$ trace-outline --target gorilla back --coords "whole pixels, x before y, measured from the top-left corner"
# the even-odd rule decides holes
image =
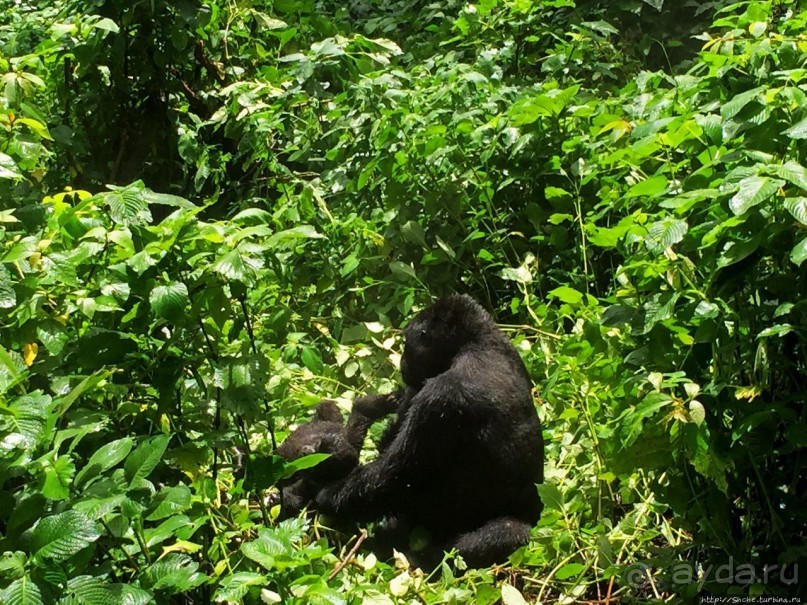
[[[424,526],[441,548],[456,548],[471,565],[487,565],[501,559],[528,540],[529,527],[536,522],[542,509],[535,485],[543,479],[543,447],[540,423],[531,396],[531,381],[518,353],[487,312],[468,296],[452,296],[442,299],[418,315],[404,330],[405,342],[401,371],[407,388],[401,394],[397,418],[382,441],[379,457],[372,463],[354,469],[345,480],[322,491],[316,500],[322,509],[359,520],[371,520],[388,515],[408,526]]]

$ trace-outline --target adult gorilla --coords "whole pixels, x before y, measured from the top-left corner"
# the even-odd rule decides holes
[[[397,528],[423,527],[432,537],[432,552],[420,553],[422,562],[435,563],[435,552],[455,548],[470,566],[486,566],[501,561],[529,539],[529,529],[538,520],[542,507],[535,484],[543,480],[543,446],[541,428],[531,394],[531,380],[517,352],[486,311],[468,296],[449,296],[420,313],[404,330],[405,342],[401,371],[406,388],[398,397],[398,417],[383,437],[377,460],[355,469],[345,478],[322,489],[316,497],[319,510],[362,522],[388,517]],[[402,536],[396,548],[406,549]]]

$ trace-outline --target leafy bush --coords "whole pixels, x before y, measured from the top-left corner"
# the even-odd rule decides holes
[[[797,595],[803,592],[805,512],[798,504],[805,485],[805,284],[807,189],[804,72],[807,12],[783,3],[698,3],[489,0],[474,4],[291,2],[20,2],[1,16],[0,283],[0,603],[479,603],[599,599],[643,602],[708,594]],[[397,327],[432,295],[467,290],[495,311],[520,349],[536,383],[547,446],[547,483],[539,488],[546,509],[529,546],[492,570],[465,570],[457,560],[427,577],[402,561],[380,562],[340,534],[296,519],[279,523],[267,490],[296,469],[274,456],[274,447],[323,395],[347,404],[356,393],[392,387],[401,344]]]

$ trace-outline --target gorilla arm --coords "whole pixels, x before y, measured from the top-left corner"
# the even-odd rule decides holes
[[[360,451],[369,428],[375,422],[397,410],[404,391],[397,391],[387,395],[372,395],[361,397],[355,400],[346,424],[345,431],[347,440],[356,450]]]
[[[318,509],[324,512],[364,520],[373,520],[399,508],[410,486],[411,478],[419,476],[423,470],[424,465],[433,465],[440,455],[436,450],[443,449],[451,440],[452,424],[449,420],[451,409],[450,398],[441,397],[440,381],[432,381],[410,397],[411,390],[398,405],[403,417],[398,420],[398,428],[390,442],[373,462],[356,468],[343,480],[334,482],[319,492],[316,499]]]

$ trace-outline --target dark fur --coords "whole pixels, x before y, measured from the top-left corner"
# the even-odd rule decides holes
[[[404,527],[426,528],[438,550],[456,548],[470,566],[485,566],[501,561],[528,540],[530,527],[538,520],[542,507],[535,485],[543,480],[543,446],[541,428],[531,395],[531,382],[519,354],[485,311],[467,295],[444,298],[417,316],[404,330],[405,347],[400,370],[407,388],[399,394],[398,416],[381,441],[379,459],[351,471],[346,478],[323,489],[316,498],[320,510],[360,522],[390,517]]]
[[[286,518],[297,514],[314,499],[317,493],[327,482],[344,477],[358,465],[360,451],[370,425],[376,420],[394,411],[395,399],[387,394],[360,398],[355,402],[346,426],[335,402],[325,399],[318,404],[313,419],[290,434],[278,448],[278,455],[290,461],[315,453],[329,453],[330,457],[313,467],[299,471],[289,480],[281,484],[282,517]]]

